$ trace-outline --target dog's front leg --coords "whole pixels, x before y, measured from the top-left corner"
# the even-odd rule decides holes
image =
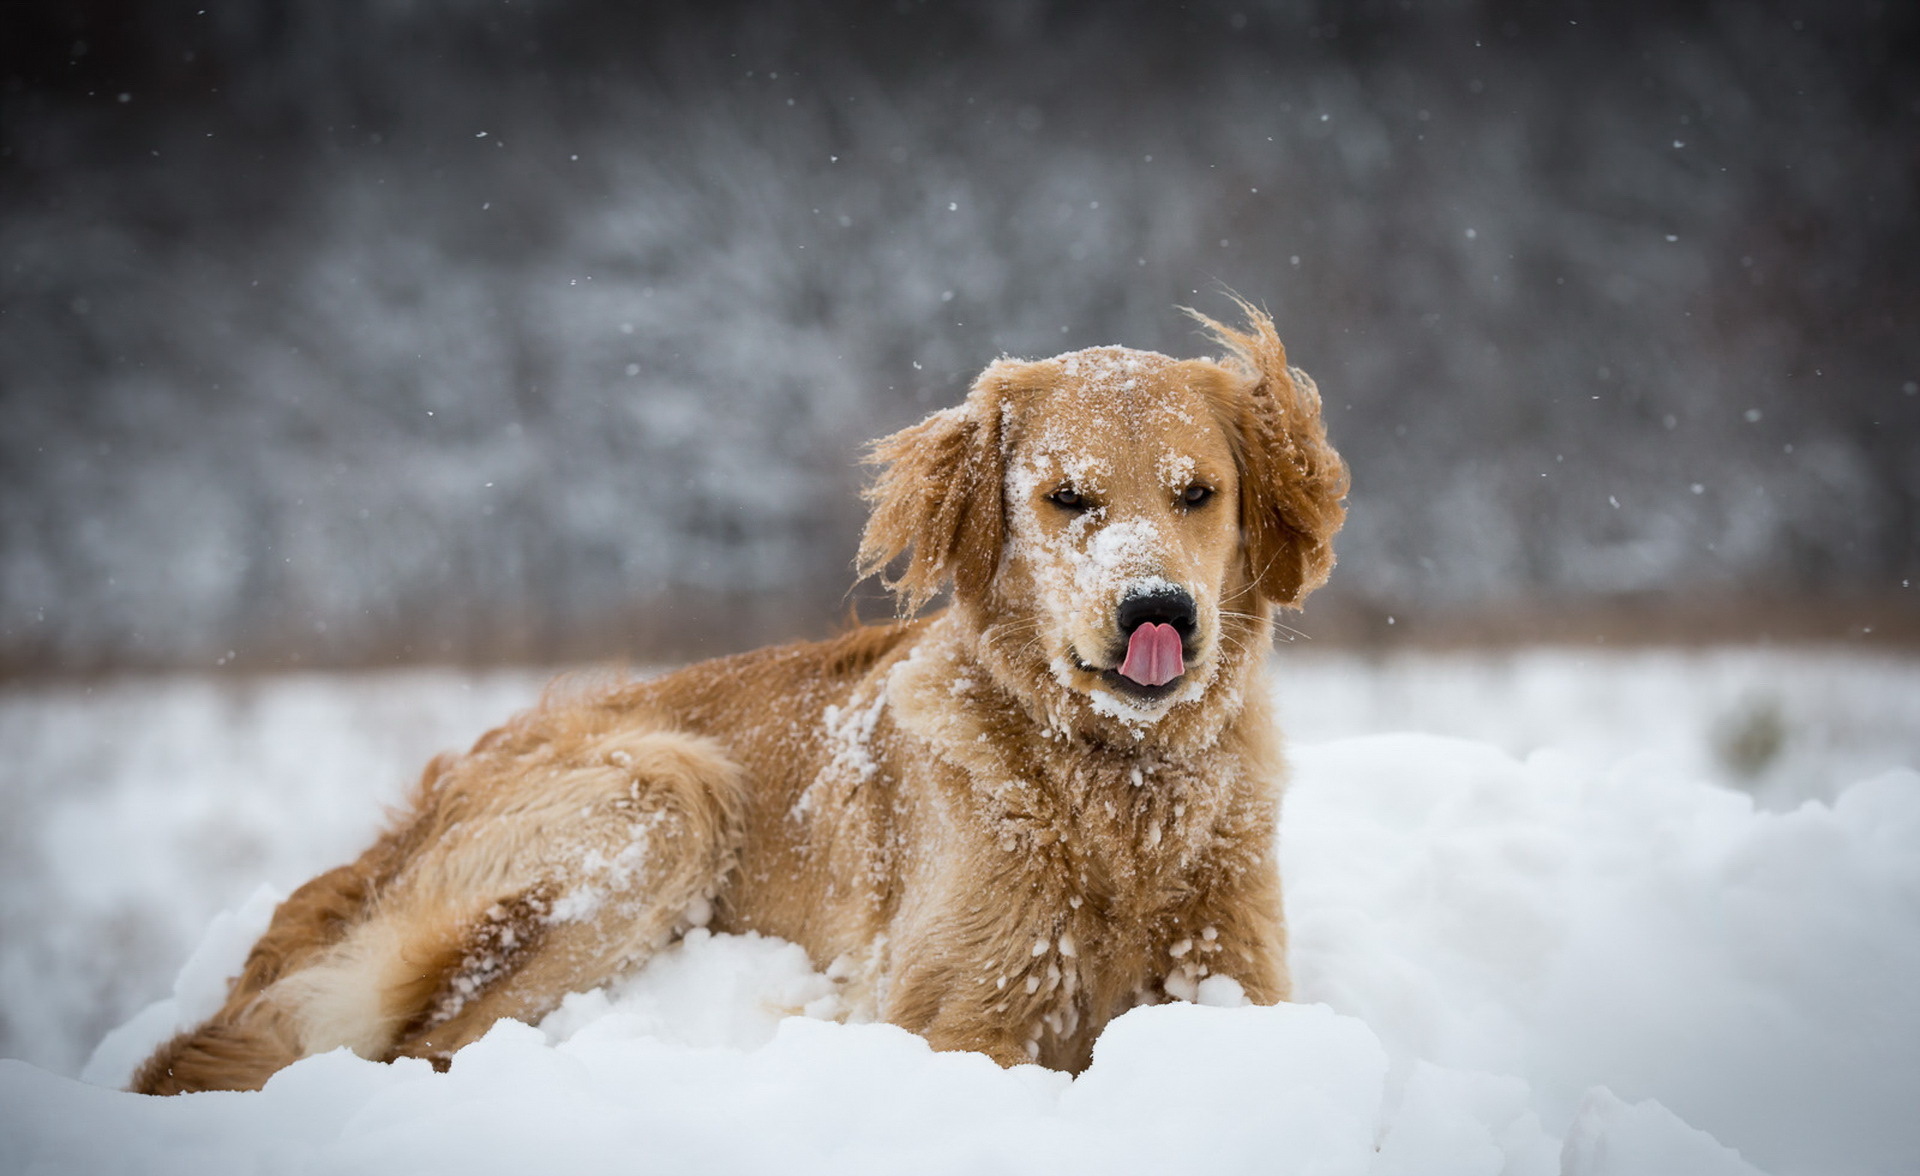
[[[1038,1005],[1053,994],[1042,992],[1044,982],[1017,962],[984,963],[976,967],[952,961],[940,965],[914,964],[896,977],[889,996],[885,1020],[922,1034],[936,1050],[982,1052],[1004,1067],[1040,1060],[1040,1043],[1045,1013]]]
[[[980,1051],[1004,1066],[1033,1062],[1074,1070],[1086,1064],[1077,1045],[1086,995],[1077,946],[1056,910],[1065,911],[1065,903],[1048,903],[1036,879],[1022,875],[998,878],[935,906],[935,912],[907,927],[896,924],[889,947],[896,964],[883,1011],[884,1019],[925,1036],[936,1049]],[[987,897],[1020,894],[1028,899],[1005,910]]]
[[[1241,868],[1210,871],[1196,886],[1194,897],[1172,922],[1179,931],[1165,949],[1163,988],[1170,997],[1195,1000],[1199,983],[1208,976],[1226,976],[1238,982],[1251,1004],[1268,1005],[1291,999],[1291,984],[1286,958],[1287,939],[1277,864],[1265,853]]]
[[[985,1002],[950,990],[934,1015],[919,1031],[936,1050],[983,1052],[1002,1067],[1036,1062],[1038,1045]],[[937,997],[930,987],[909,994],[907,1003],[918,1004]]]

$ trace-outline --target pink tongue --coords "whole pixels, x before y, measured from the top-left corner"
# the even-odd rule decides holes
[[[1123,676],[1144,686],[1157,687],[1173,680],[1184,672],[1184,664],[1182,642],[1177,630],[1169,624],[1145,623],[1137,627],[1130,636],[1126,658],[1118,672]]]

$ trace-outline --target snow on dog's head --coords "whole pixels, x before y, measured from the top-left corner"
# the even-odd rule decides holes
[[[1052,685],[1078,701],[1080,714],[1061,716],[1074,727],[1091,712],[1134,731],[1208,695],[1225,671],[1259,659],[1273,606],[1297,606],[1332,568],[1331,538],[1343,519],[1346,468],[1325,440],[1317,392],[1305,374],[1289,367],[1269,317],[1243,303],[1250,325],[1244,333],[1201,318],[1229,352],[1224,359],[1183,360],[1121,347],[1095,347],[1039,361],[999,360],[980,376],[965,402],[875,444],[873,460],[885,467],[868,495],[874,507],[861,548],[861,571],[871,574],[910,552],[902,574],[888,582],[910,612],[925,604],[951,580],[955,598],[1016,680]]]

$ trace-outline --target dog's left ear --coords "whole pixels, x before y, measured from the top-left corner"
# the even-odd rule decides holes
[[[1001,402],[1010,361],[1000,361],[983,373],[962,405],[935,413],[920,423],[874,442],[866,460],[883,468],[864,495],[872,506],[856,562],[861,578],[878,573],[909,615],[936,596],[950,576],[959,600],[981,600],[999,564],[1004,534],[1003,511],[1004,459],[1001,440]],[[907,566],[896,579],[885,578],[887,564],[909,551]]]
[[[1231,352],[1227,367],[1242,377],[1223,411],[1240,465],[1242,533],[1249,569],[1261,595],[1280,606],[1299,607],[1310,592],[1325,582],[1334,564],[1332,540],[1344,521],[1349,478],[1345,463],[1327,442],[1318,390],[1306,373],[1287,364],[1285,350],[1268,315],[1236,297],[1249,322],[1246,331],[1237,331],[1189,310]]]

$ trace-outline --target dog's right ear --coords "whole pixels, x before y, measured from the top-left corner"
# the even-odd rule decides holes
[[[884,585],[896,594],[904,614],[916,612],[935,596],[951,576],[958,600],[981,600],[999,564],[1004,538],[1003,505],[1004,465],[1001,413],[1008,361],[1000,361],[983,373],[962,405],[937,412],[920,423],[874,442],[866,460],[883,468],[864,495],[872,507],[856,562],[861,578],[880,573]],[[886,578],[885,568],[903,553],[911,552],[906,567],[896,578]]]

